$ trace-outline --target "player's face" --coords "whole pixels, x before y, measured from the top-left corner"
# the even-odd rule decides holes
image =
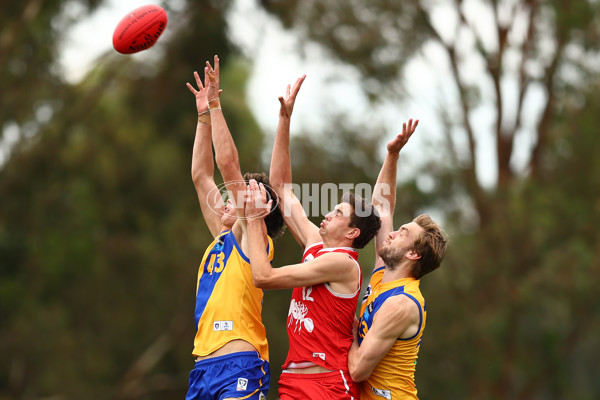
[[[342,239],[350,229],[354,229],[349,226],[351,220],[352,206],[348,203],[343,202],[337,205],[331,212],[326,215],[324,220],[320,223],[320,231],[321,235],[336,239]]]
[[[397,265],[402,262],[403,258],[412,250],[415,241],[424,230],[421,226],[414,222],[410,222],[401,226],[398,230],[390,233],[379,251],[380,257],[385,261],[388,266]]]
[[[225,204],[225,206],[223,210],[223,214],[221,218],[221,222],[225,227],[230,228],[231,228],[236,221],[237,220],[237,216],[235,207],[234,207],[232,202],[229,198]]]

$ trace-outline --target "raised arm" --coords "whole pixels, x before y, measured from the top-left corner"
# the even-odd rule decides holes
[[[208,61],[206,64],[205,72],[209,80],[207,94],[212,126],[212,140],[215,151],[215,158],[217,166],[222,176],[226,187],[235,206],[238,218],[236,225],[245,230],[245,220],[239,217],[243,216],[243,196],[245,195],[246,185],[241,172],[239,161],[238,152],[224,117],[221,106],[220,99],[220,71],[219,58],[215,54],[214,59],[214,70]]]
[[[211,135],[211,120],[208,108],[207,95],[207,86],[208,78],[205,73],[204,84],[200,78],[198,72],[193,72],[198,89],[197,91],[188,81],[186,84],[188,88],[195,97],[198,114],[198,120],[193,148],[191,171],[192,177],[199,201],[204,219],[212,235],[217,236],[221,228],[221,223],[220,212],[224,207],[222,199],[219,195],[217,187],[214,181],[214,164],[212,152]]]
[[[279,96],[280,108],[279,115],[279,119],[271,162],[270,180],[271,184],[279,187],[287,183],[291,183],[292,177],[289,146],[290,142],[289,138],[290,134],[290,129],[291,117],[297,95],[307,75],[302,75],[295,83],[293,88],[289,85],[287,86],[285,96]]]
[[[300,202],[294,194],[291,186],[292,180],[290,149],[290,122],[296,97],[306,76],[302,75],[292,86],[288,85],[284,96],[279,97],[280,106],[279,119],[272,155],[269,177],[270,184],[279,197],[280,205],[283,212],[285,222],[289,230],[300,245],[304,247],[320,240],[318,229],[307,217]]]
[[[396,199],[397,164],[400,151],[414,132],[417,126],[419,121],[410,119],[407,123],[403,123],[402,132],[387,144],[387,153],[376,183],[373,193],[372,204],[377,209],[380,214],[381,220],[381,227],[375,239],[375,244],[377,251],[382,246],[384,242],[388,237],[389,233],[393,231],[393,216]],[[383,262],[376,251],[375,268],[383,265]]]
[[[266,203],[266,195],[264,187],[251,180],[247,189],[245,213],[247,221],[250,263],[252,267],[253,282],[256,287],[264,289],[281,289],[308,286],[326,282],[337,285],[332,289],[341,293],[351,293],[356,291],[358,287],[358,268],[355,262],[345,254],[332,252],[301,264],[296,264],[273,268],[268,259],[264,250],[265,242],[264,222],[263,218],[265,214],[264,210],[269,210],[271,203]]]

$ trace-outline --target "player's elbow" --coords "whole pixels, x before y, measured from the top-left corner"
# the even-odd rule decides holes
[[[212,177],[205,174],[199,173],[192,173],[192,180],[197,193],[200,194],[206,193],[211,190],[214,185],[214,181]]]
[[[264,279],[261,278],[263,277],[255,276],[253,274],[253,283],[255,287],[261,289],[265,289],[264,285],[265,285]]]
[[[200,186],[206,176],[201,170],[197,168],[193,168],[191,172],[191,177],[193,182],[196,187]]]
[[[268,273],[260,272],[252,272],[254,286],[260,289],[270,289],[271,283],[270,277]]]
[[[353,366],[351,363],[349,366],[349,372],[351,377],[354,382],[361,382],[367,379],[369,376],[365,370],[360,368],[358,364]]]
[[[354,382],[360,382],[366,380],[369,376],[371,372],[365,369],[365,365],[362,361],[359,356],[356,352],[350,352],[348,360],[348,367],[349,373],[351,377]]]
[[[269,185],[272,190],[276,193],[279,198],[278,201],[281,206],[286,197],[286,193],[285,190],[286,186],[286,182],[280,174],[272,171],[271,169],[269,177]],[[289,181],[287,184],[289,185]]]
[[[233,153],[227,155],[220,155],[215,158],[219,170],[223,176],[226,176],[234,174],[239,173],[240,169],[237,154]]]
[[[256,288],[267,290],[272,289],[282,289],[288,286],[282,286],[282,283],[281,279],[277,277],[273,270],[270,266],[266,271],[261,274],[253,274],[253,282]]]
[[[276,171],[271,170],[270,172],[269,179],[269,186],[278,193],[282,193],[280,192],[284,189],[285,181],[282,174]]]

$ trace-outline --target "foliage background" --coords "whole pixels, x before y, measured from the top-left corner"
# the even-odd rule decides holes
[[[600,198],[599,137],[598,2],[541,0],[503,1],[286,1],[264,0],[257,4],[303,42],[316,44],[334,61],[357,72],[371,108],[358,123],[331,109],[324,128],[299,133],[292,142],[295,183],[373,182],[381,163],[381,149],[388,138],[372,117],[387,107],[401,108],[410,94],[410,83],[403,80],[407,62],[436,48],[436,61],[448,65],[450,93],[436,108],[442,139],[425,141],[426,156],[398,188],[397,223],[424,211],[438,214],[453,238],[443,268],[424,279],[422,288],[428,303],[429,319],[417,369],[417,382],[421,399],[597,399],[600,392],[594,369],[600,354],[598,309],[594,288],[600,274]],[[203,222],[189,172],[195,122],[194,101],[183,84],[216,52],[223,65],[223,106],[245,170],[266,170],[273,132],[263,132],[248,106],[246,89],[253,60],[231,40],[227,18],[233,1],[185,1],[181,8],[163,4],[176,28],[162,40],[151,63],[108,52],[79,84],[67,83],[57,61],[66,29],[75,22],[66,10],[76,4],[90,12],[100,7],[101,0],[4,1],[0,18],[0,117],[4,158],[0,176],[0,399],[184,398],[191,361],[193,299],[197,267],[210,236]],[[266,293],[263,317],[269,334],[273,387],[268,398],[276,398],[276,382],[288,347],[285,327],[290,291],[275,291]],[[276,243],[276,266],[298,261],[300,250],[288,234]],[[491,187],[480,184],[478,163],[495,165],[498,178]],[[495,40],[488,42],[474,21],[489,14]],[[493,138],[493,157],[479,157],[478,145],[486,135]],[[484,130],[473,123],[480,109],[492,110]],[[529,90],[543,93],[538,109],[527,106]],[[360,253],[367,278],[373,251],[372,245]],[[526,163],[515,164],[515,151],[527,147]],[[467,61],[476,59],[479,75],[468,75]],[[516,96],[507,96],[506,82],[517,82]],[[440,30],[439,15],[456,29]],[[529,148],[517,138],[530,135]],[[420,184],[425,176],[433,185]]]

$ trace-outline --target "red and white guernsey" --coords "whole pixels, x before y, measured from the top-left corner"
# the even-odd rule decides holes
[[[319,242],[307,247],[304,253],[302,262],[307,262],[329,252],[338,252],[345,253],[355,261],[357,267],[358,285],[356,292],[349,294],[335,293],[327,282],[308,287],[294,288],[287,320],[287,330],[289,341],[289,350],[283,368],[303,368],[318,365],[330,370],[348,370],[348,352],[353,340],[352,327],[355,316],[362,277],[361,269],[357,260],[358,254],[356,249],[345,247],[323,248],[323,243]]]

